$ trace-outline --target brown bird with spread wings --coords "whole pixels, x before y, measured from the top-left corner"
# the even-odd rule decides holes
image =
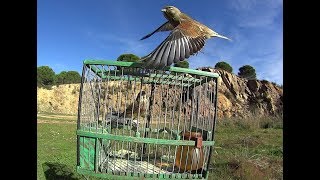
[[[224,36],[220,35],[206,26],[196,21],[180,11],[179,9],[173,6],[166,6],[161,10],[168,21],[166,22],[157,29],[151,33],[143,37],[141,40],[145,39],[157,32],[166,31],[171,31],[170,35],[153,51],[148,55],[140,59],[145,62],[145,66],[151,68],[161,68],[167,66],[169,66],[173,63],[177,63],[178,61],[182,61],[188,58],[201,50],[205,44],[205,40],[214,37],[218,37],[230,40],[230,39]]]

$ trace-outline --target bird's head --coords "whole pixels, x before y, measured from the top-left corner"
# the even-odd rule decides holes
[[[166,18],[167,19],[170,21],[171,20],[178,21],[180,16],[181,11],[177,8],[173,6],[166,6],[162,9],[161,10]]]
[[[142,101],[146,101],[147,99],[146,92],[142,90],[142,91],[139,92],[136,98],[136,100],[138,103],[140,99],[140,97]]]

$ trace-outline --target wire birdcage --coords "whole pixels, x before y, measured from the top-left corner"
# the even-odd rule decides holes
[[[142,68],[140,63],[129,62],[84,60],[79,99],[77,131],[77,169],[78,173],[102,177],[113,177],[135,179],[139,178],[150,179],[174,178],[185,179],[208,179],[210,159],[214,144],[214,133],[217,110],[217,84],[218,74],[190,69],[174,67],[168,67],[160,70]]]

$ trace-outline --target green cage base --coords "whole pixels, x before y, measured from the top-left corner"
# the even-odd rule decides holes
[[[79,166],[77,166],[77,173],[90,176],[102,178],[117,179],[135,180],[148,179],[207,179],[209,173],[206,173],[206,177],[202,177],[202,174],[183,174],[179,173],[163,174],[152,174],[134,173],[130,173],[132,172],[126,173],[117,174],[99,173],[94,172],[96,171],[88,170],[84,169]]]

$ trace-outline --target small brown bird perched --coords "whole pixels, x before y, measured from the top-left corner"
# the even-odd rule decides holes
[[[140,124],[138,116],[141,118],[139,119],[145,118],[147,108],[149,107],[149,99],[147,96],[146,92],[142,90],[138,94],[134,102],[128,106],[124,112],[120,113],[116,111],[111,112],[106,114],[105,117],[108,126],[110,123],[112,128],[123,128],[124,125],[128,125],[133,127],[133,131]]]
[[[137,118],[139,112],[141,117],[145,117],[145,114],[147,109],[149,105],[149,98],[147,96],[146,92],[142,90],[137,95],[134,103],[130,104],[126,109],[125,113],[121,114],[120,117],[122,117],[124,116],[128,118],[130,117],[131,118],[133,113],[133,118]]]
[[[143,37],[141,40],[145,39],[157,32],[166,31],[171,31],[170,35],[153,51],[148,55],[140,59],[144,62],[146,62],[145,66],[155,68],[153,67],[161,68],[165,66],[169,66],[173,63],[177,63],[178,61],[182,61],[198,52],[202,49],[205,44],[205,40],[214,37],[218,37],[230,40],[230,39],[224,36],[220,35],[206,26],[196,21],[180,11],[179,9],[173,6],[166,6],[161,10],[168,21],[166,22],[157,29],[151,33]]]

